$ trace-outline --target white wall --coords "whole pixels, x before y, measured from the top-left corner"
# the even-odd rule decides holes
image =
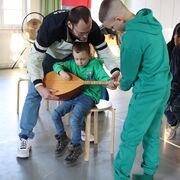
[[[154,14],[154,15],[161,23],[164,29],[165,28],[170,28],[175,27],[173,26],[179,22],[180,22],[180,15],[179,11],[180,5],[180,0],[137,0],[131,0],[130,3],[130,8],[135,14],[139,9],[144,8],[149,8],[153,10]]]
[[[179,11],[180,5],[180,0],[128,0],[129,4],[129,9],[130,7],[131,11],[135,13],[142,8],[149,8],[153,10],[153,13],[157,20],[158,19],[162,25],[163,29],[163,31],[166,41],[169,41],[171,38],[173,29],[176,24],[180,22],[180,9]]]

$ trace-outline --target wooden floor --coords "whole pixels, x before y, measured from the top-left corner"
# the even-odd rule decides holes
[[[56,143],[54,136],[55,132],[51,117],[51,113],[56,105],[57,104],[51,101],[49,111],[47,111],[44,105],[44,101],[42,101],[42,105],[40,110],[39,119],[34,131],[36,135],[33,141],[33,150],[30,158],[26,160],[22,160],[16,159],[16,154],[18,143],[19,122],[16,110],[17,86],[18,78],[26,76],[26,69],[15,69],[13,70],[0,70],[0,163],[0,180],[77,180],[113,180],[113,157],[111,157],[109,153],[110,145],[110,129],[111,123],[109,122],[108,115],[100,114],[99,125],[99,133],[100,141],[98,147],[94,148],[91,144],[90,153],[90,161],[86,162],[82,160],[76,167],[66,167],[63,163],[63,157],[58,158],[54,156],[54,151]],[[174,140],[167,142],[161,141],[161,160],[158,171],[155,176],[155,180],[180,180],[180,129],[178,129],[177,135]],[[126,114],[131,92],[125,92],[118,90],[114,91],[109,91],[110,95],[110,99],[116,109],[115,138],[115,154],[117,153],[120,140],[120,134]],[[132,171],[134,173],[141,173],[142,169],[140,168],[142,152],[142,146],[140,145],[137,151],[137,156]],[[21,88],[21,93],[20,110],[22,109],[22,105],[27,91],[27,86],[26,82],[23,82]],[[165,125],[165,121],[163,121],[161,129],[162,133],[162,140]],[[65,128],[69,131],[68,127]]]

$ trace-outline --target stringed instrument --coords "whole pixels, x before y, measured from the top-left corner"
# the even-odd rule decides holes
[[[59,75],[53,71],[47,73],[43,81],[45,86],[45,87],[50,88],[55,90],[59,90],[58,91],[51,94],[58,96],[59,96],[60,99],[65,100],[70,99],[73,97],[77,96],[81,91],[81,87],[84,85],[106,85],[110,82],[108,81],[87,81],[83,80],[75,75],[71,73],[68,72],[68,73],[71,77],[71,80],[66,80]]]

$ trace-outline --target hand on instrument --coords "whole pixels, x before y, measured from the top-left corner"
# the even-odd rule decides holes
[[[111,77],[111,81],[112,79],[114,83],[114,86],[118,87],[120,83],[121,77],[121,73],[119,71],[115,71],[112,75]]]
[[[112,73],[111,80],[118,81],[119,76],[121,76],[120,71],[116,71]]]
[[[114,81],[109,81],[109,85],[108,83],[107,88],[112,89],[110,90],[115,90],[117,87],[117,85],[115,85]]]
[[[59,73],[61,77],[65,79],[66,80],[71,80],[71,77],[68,73],[63,70],[62,69]]]
[[[59,100],[59,97],[52,94],[53,92],[57,92],[57,90],[52,89],[44,87],[43,85],[39,85],[41,86],[37,86],[36,89],[41,96],[42,98],[52,100]]]

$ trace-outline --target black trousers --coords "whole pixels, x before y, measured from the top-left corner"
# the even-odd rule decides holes
[[[180,93],[176,93],[175,91],[171,90],[170,98],[169,99],[167,103],[167,108],[166,106],[165,114],[167,117],[168,123],[171,125],[176,125],[178,120],[179,122],[180,120]]]

